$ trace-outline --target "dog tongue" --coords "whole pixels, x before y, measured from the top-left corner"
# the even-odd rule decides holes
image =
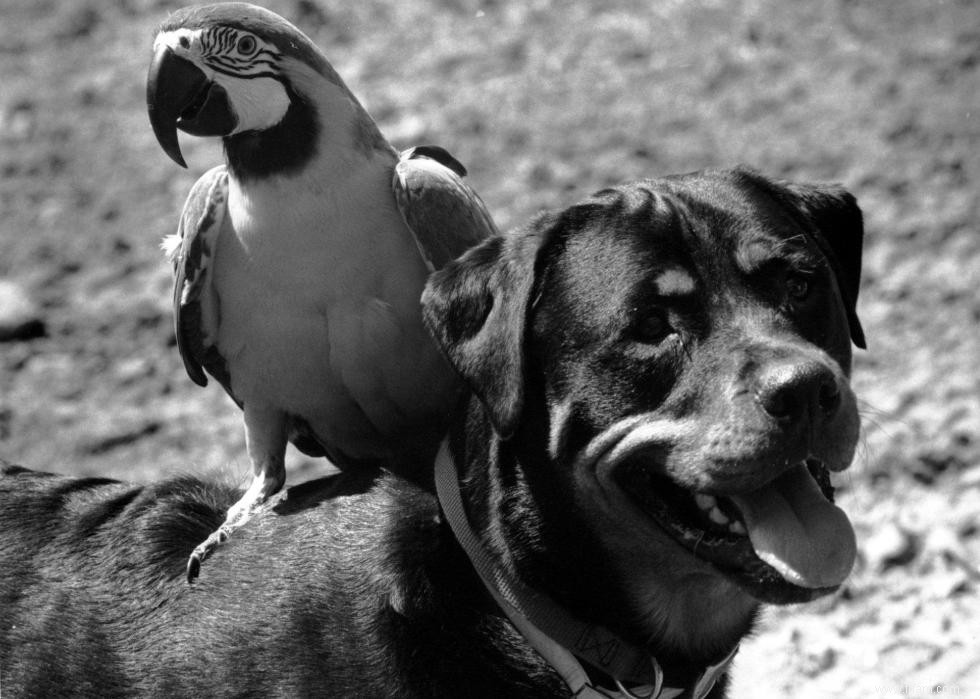
[[[760,489],[744,495],[731,497],[743,515],[750,540],[757,556],[772,567],[791,583],[805,588],[819,588],[839,585],[851,571],[856,554],[855,535],[846,514],[826,499],[805,465],[801,464]]]

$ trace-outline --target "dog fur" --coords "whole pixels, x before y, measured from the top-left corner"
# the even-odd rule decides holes
[[[865,342],[855,309],[860,273],[862,217],[853,197],[838,186],[789,185],[739,168],[643,181],[612,189],[482,244],[432,277],[422,301],[425,319],[440,348],[473,390],[458,410],[449,439],[470,521],[499,565],[585,622],[603,625],[654,655],[679,686],[727,653],[750,631],[761,602],[801,601],[830,592],[836,585],[799,587],[760,561],[687,547],[652,518],[624,472],[637,461],[679,490],[725,497],[758,490],[809,458],[836,472],[850,464],[858,435],[857,411],[848,384],[852,342]],[[237,491],[187,477],[139,486],[96,478],[65,478],[10,466],[0,480],[0,686],[12,696],[88,696],[567,697],[562,681],[501,615],[450,532],[431,489],[381,472],[351,472],[297,486],[224,547],[194,585],[184,583],[184,561],[197,542],[219,524]],[[656,428],[656,439],[607,469],[601,465],[638,420]],[[724,680],[709,696],[724,696]]]

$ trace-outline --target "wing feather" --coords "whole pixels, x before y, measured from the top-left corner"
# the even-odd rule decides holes
[[[218,319],[217,298],[212,289],[212,265],[220,231],[225,222],[228,188],[228,175],[225,166],[218,166],[205,173],[194,185],[185,203],[176,234],[165,239],[163,245],[174,266],[175,279],[173,300],[175,329],[178,349],[188,375],[198,385],[207,386],[207,373],[217,379],[236,402],[241,403],[232,393],[227,365],[213,344],[217,331],[216,323]],[[205,304],[214,304],[214,308],[205,308]]]
[[[463,181],[466,171],[460,163],[442,148],[435,146],[421,146],[401,152],[392,183],[397,204],[404,221],[414,237],[420,253],[430,270],[438,269],[484,239],[497,233],[497,229],[485,205],[476,192]]]
[[[208,385],[208,373],[217,380],[241,409],[243,402],[232,392],[230,374],[227,363],[213,343],[220,319],[219,299],[212,287],[213,261],[222,227],[231,224],[226,218],[228,187],[228,174],[225,166],[218,166],[205,173],[195,184],[188,196],[175,234],[165,237],[162,247],[173,265],[175,277],[173,302],[177,345],[187,373],[194,382],[202,386]],[[313,457],[324,456],[326,452],[307,422],[299,416],[289,415],[290,441],[306,454]]]

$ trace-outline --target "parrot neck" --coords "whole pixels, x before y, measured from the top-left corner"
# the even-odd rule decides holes
[[[290,105],[281,121],[268,129],[243,132],[223,139],[227,163],[234,177],[242,182],[274,175],[296,175],[316,156],[320,129],[316,107],[286,85]]]
[[[283,82],[290,104],[283,119],[272,127],[259,131],[248,131],[223,138],[226,158],[232,177],[242,184],[246,185],[278,176],[290,178],[315,170],[330,169],[341,172],[358,167],[381,156],[387,162],[397,160],[397,153],[382,135],[372,118],[337,75],[331,72],[329,79],[309,66],[287,58],[282,65]]]

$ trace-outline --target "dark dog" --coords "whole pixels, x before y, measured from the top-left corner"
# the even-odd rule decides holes
[[[864,345],[855,309],[860,267],[862,218],[853,198],[839,188],[788,185],[738,170],[679,176],[602,191],[587,201],[479,246],[433,277],[422,301],[429,329],[474,393],[459,413],[436,471],[443,508],[431,491],[382,473],[345,475],[293,487],[286,498],[226,546],[193,587],[183,582],[184,562],[197,541],[217,525],[237,493],[188,478],[139,487],[98,479],[69,479],[10,468],[0,483],[0,686],[12,696],[77,695],[419,697],[586,697],[640,684],[663,685],[663,696],[723,695],[725,662],[752,625],[759,603],[802,601],[830,592],[845,579],[854,558],[853,533],[844,515],[833,505],[828,473],[848,467],[858,435],[858,419],[848,381],[851,341]]]

